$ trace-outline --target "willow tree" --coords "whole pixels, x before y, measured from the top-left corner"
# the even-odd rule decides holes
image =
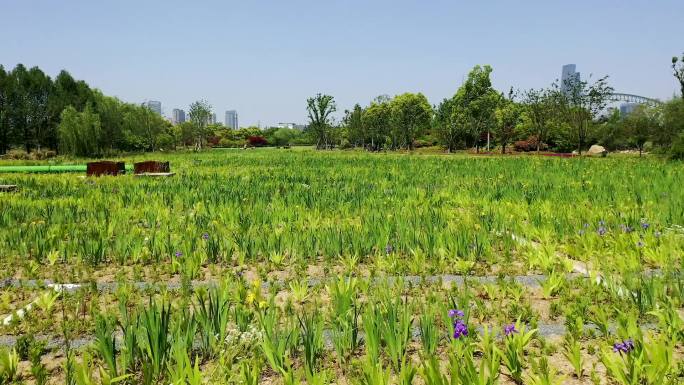
[[[317,149],[331,148],[333,144],[332,126],[333,122],[332,113],[336,111],[336,104],[333,96],[318,93],[316,96],[307,99],[307,109],[309,121],[307,131],[313,135]]]
[[[102,133],[99,115],[92,110],[90,106],[86,106],[83,112],[79,112],[73,106],[67,106],[61,114],[61,120],[58,127],[60,140],[59,147],[61,152],[77,156],[89,157],[96,156],[103,154],[103,148],[100,147]]]

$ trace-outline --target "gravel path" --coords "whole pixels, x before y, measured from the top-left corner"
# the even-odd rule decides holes
[[[537,328],[540,336],[548,338],[551,337],[560,337],[564,335],[566,331],[565,325],[561,324],[539,324]],[[37,340],[47,341],[47,348],[51,350],[58,349],[62,349],[64,345],[64,338],[52,338],[46,335],[36,335]],[[77,349],[85,347],[95,341],[94,336],[82,336],[71,340],[71,347]],[[0,335],[0,347],[12,347],[16,345],[18,336],[8,335]],[[326,346],[330,349],[333,347],[331,337],[331,332],[324,329],[323,334]],[[420,341],[420,330],[417,326],[412,328],[412,337],[414,341]],[[586,333],[592,331],[597,332],[598,330],[593,324],[586,324],[584,327]],[[658,326],[655,324],[644,324],[640,326],[644,330],[654,330]],[[115,333],[117,345],[121,342],[122,336],[120,333]],[[612,324],[609,329],[612,334],[617,329]],[[482,327],[478,326],[477,329],[478,333],[482,332]],[[362,340],[364,332],[360,331],[359,336]]]

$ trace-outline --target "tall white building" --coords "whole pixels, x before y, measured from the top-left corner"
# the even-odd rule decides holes
[[[568,86],[574,82],[580,81],[581,77],[580,78],[580,73],[576,71],[576,64],[567,64],[562,67],[562,71],[560,88],[562,93],[566,94],[570,91]]]
[[[231,129],[237,129],[239,128],[238,123],[238,115],[236,111],[234,110],[227,110],[225,113],[225,126]]]
[[[155,101],[151,100],[142,103],[143,106],[146,107],[151,110],[160,115],[162,114],[161,102],[159,101]]]
[[[184,123],[186,119],[185,112],[184,110],[180,109],[173,109],[172,114],[172,122],[173,124],[177,124]]]

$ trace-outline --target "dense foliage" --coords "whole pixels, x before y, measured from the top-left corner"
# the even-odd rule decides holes
[[[176,142],[171,125],[163,118],[144,107],[123,102],[115,98],[106,96],[97,90],[92,89],[83,81],[76,81],[67,71],[61,71],[54,80],[36,67],[29,69],[20,64],[10,71],[6,71],[0,65],[0,156],[13,148],[21,148],[27,153],[37,149],[49,149],[80,156],[97,156],[114,151],[153,151],[157,149],[173,147]]]
[[[605,76],[594,81],[570,77],[563,86],[555,82],[545,89],[534,89],[515,92],[511,89],[507,96],[493,88],[490,78],[493,69],[489,66],[475,66],[454,95],[431,108],[423,94],[405,94],[392,97],[384,95],[375,99],[366,107],[357,104],[345,114],[338,127],[327,121],[324,131],[318,130],[314,137],[320,141],[325,137],[325,149],[338,144],[341,148],[360,147],[371,151],[404,149],[439,144],[448,152],[473,147],[478,153],[483,146],[489,151],[496,146],[504,153],[510,144],[519,143],[512,148],[519,151],[551,150],[562,152],[576,151],[580,154],[593,144],[600,144],[611,150],[637,149],[641,154],[646,149],[675,154],[673,145],[684,129],[684,99],[675,99],[659,104],[643,104],[630,114],[621,116],[619,111],[606,108],[613,90]],[[677,76],[682,71],[672,63]],[[333,96],[325,96],[334,102]]]

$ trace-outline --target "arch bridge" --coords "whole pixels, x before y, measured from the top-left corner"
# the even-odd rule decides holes
[[[615,102],[623,102],[645,104],[658,105],[663,103],[659,100],[655,99],[641,96],[632,94],[620,93],[612,93],[608,99]]]

